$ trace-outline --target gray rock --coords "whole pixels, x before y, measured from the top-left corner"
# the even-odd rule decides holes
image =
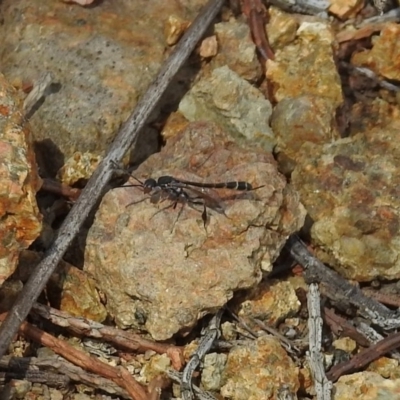
[[[230,133],[235,139],[243,142],[243,138],[255,142],[266,151],[272,151],[275,144],[275,137],[269,125],[269,119],[273,110],[270,103],[259,90],[225,66],[214,70],[210,77],[204,77],[196,83],[180,102],[179,110],[189,121],[213,121]]]
[[[19,99],[16,91],[4,76],[0,74],[0,177],[0,286],[16,269],[20,251],[27,248],[40,234],[42,227],[41,218],[35,196],[41,185],[36,164],[30,127],[26,124]]]
[[[298,164],[292,175],[292,182],[300,193],[303,202],[314,222],[311,233],[318,256],[336,268],[344,277],[360,281],[367,281],[378,278],[391,280],[400,278],[400,237],[399,233],[400,219],[400,177],[398,165],[400,154],[398,145],[400,128],[398,113],[392,113],[386,124],[371,128],[350,138],[341,139],[329,144],[319,145],[308,143],[302,147],[298,157]]]
[[[260,79],[262,75],[262,68],[257,56],[256,47],[251,38],[251,33],[248,24],[244,22],[235,20],[227,22],[222,22],[215,25],[215,32],[218,42],[218,53],[211,61],[211,67],[214,69],[221,67],[226,66],[241,77],[248,81],[254,82]]]
[[[218,391],[221,386],[222,375],[227,359],[227,355],[223,354],[212,353],[205,355],[204,359],[202,372],[201,379],[202,387],[207,391]]]
[[[53,91],[44,101],[30,119],[35,138],[38,142],[37,147],[44,155],[39,161],[43,173],[53,176],[63,164],[64,157],[69,158],[76,150],[102,155],[118,129],[135,107],[137,101],[151,83],[167,55],[163,24],[172,14],[191,19],[196,15],[200,1],[190,7],[182,7],[176,2],[144,1],[101,2],[97,7],[81,7],[60,2],[44,2],[39,0],[12,2],[2,2],[2,14],[7,16],[0,28],[0,32],[3,39],[0,57],[3,72],[11,82],[33,82],[45,71],[51,72],[54,77]],[[150,154],[158,149],[157,137],[151,129],[145,140],[152,143]],[[140,160],[149,154],[140,147]]]
[[[162,151],[150,158],[134,173],[140,179],[170,175],[185,179],[205,181],[247,180],[255,186],[266,185],[256,191],[238,194],[231,191],[207,192],[224,210],[225,215],[214,211],[212,205],[208,210],[209,220],[205,230],[201,216],[202,208],[194,209],[187,204],[178,204],[175,210],[169,201],[162,202],[157,206],[146,199],[141,188],[134,187],[114,189],[105,195],[87,239],[84,268],[96,278],[98,287],[107,296],[107,309],[120,327],[134,326],[147,331],[157,340],[167,339],[179,331],[184,332],[191,329],[199,318],[220,308],[238,290],[253,287],[261,280],[262,270],[269,271],[288,235],[300,228],[304,219],[304,208],[299,204],[297,195],[286,183],[284,177],[277,172],[275,161],[270,154],[239,147],[212,123],[195,123],[188,126],[181,134],[169,139]],[[137,203],[127,207],[132,201]]]
[[[236,400],[266,400],[275,399],[283,386],[285,385],[290,393],[296,393],[299,387],[298,374],[298,370],[294,363],[281,346],[276,338],[271,336],[264,336],[252,341],[248,341],[246,345],[234,346],[229,353],[224,375],[224,385],[221,389],[221,393],[224,398]]]

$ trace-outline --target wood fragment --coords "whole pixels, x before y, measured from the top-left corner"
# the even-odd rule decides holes
[[[260,54],[265,61],[269,59],[274,60],[275,57],[268,40],[268,37],[265,28],[265,16],[267,11],[264,6],[261,2],[261,0],[243,0],[242,11],[247,17],[252,37],[253,40]]]
[[[45,177],[42,181],[42,185],[40,189],[41,190],[51,193],[66,197],[70,200],[72,201],[76,201],[80,194],[81,193],[81,189],[73,188],[69,186],[52,179],[46,178]]]
[[[130,399],[130,397],[126,391],[110,380],[88,372],[81,368],[69,362],[60,356],[56,355],[52,355],[47,357],[14,357],[6,356],[0,359],[0,369],[16,371],[22,375],[25,373],[28,375],[21,379],[29,379],[29,375],[33,372],[54,373],[54,371],[63,376],[66,380],[70,380],[76,382],[98,389],[115,396],[116,395],[122,398]]]
[[[329,326],[331,330],[335,335],[340,336],[346,336],[351,338],[357,342],[361,346],[365,347],[369,347],[371,342],[360,332],[356,328],[352,323],[341,317],[335,313],[333,309],[324,308],[324,320]]]
[[[39,303],[35,303],[32,309],[35,313],[48,320],[58,326],[64,327],[76,334],[107,341],[118,347],[141,353],[151,350],[159,354],[167,354],[171,359],[172,365],[175,369],[180,370],[183,363],[183,358],[182,349],[176,346],[168,344],[160,343],[144,339],[138,335],[128,332],[93,321],[86,318],[74,317],[65,312],[48,307]]]
[[[321,317],[320,302],[320,295],[317,283],[312,283],[309,287],[307,298],[309,316],[308,320],[309,336],[309,349],[306,355],[311,371],[313,377],[317,400],[331,400],[332,394],[332,383],[327,378],[324,367],[324,361],[321,344],[322,340],[322,330],[323,322]]]
[[[389,22],[394,22],[398,23],[400,20],[400,8],[397,8],[390,11],[386,14],[365,19],[355,26],[355,29],[345,29],[337,33],[336,37],[336,41],[339,43],[350,41],[363,39],[381,31],[386,27]]]
[[[377,343],[373,345],[368,348],[361,351],[348,361],[340,363],[334,366],[327,374],[328,379],[334,382],[338,380],[340,376],[352,372],[359,370],[365,367],[373,361],[383,356],[396,348],[400,347],[400,333],[395,333],[388,336]]]
[[[373,0],[374,5],[375,7],[381,15],[385,12],[385,11],[390,5],[391,1],[389,0]]]
[[[356,320],[356,328],[358,332],[359,332],[367,338],[371,344],[375,344],[380,341],[384,339],[384,336],[380,333],[378,332],[371,326],[364,321],[360,320]],[[396,349],[397,350],[393,350],[389,353],[390,357],[399,361],[400,359],[400,352]]]
[[[378,301],[383,304],[393,307],[399,308],[400,306],[400,297],[397,295],[393,295],[382,293],[370,288],[363,288],[362,290],[364,294]]]
[[[17,371],[11,369],[4,372],[0,372],[0,385],[4,385],[11,380],[25,380],[33,383],[37,383],[46,384],[47,386],[59,388],[67,389],[70,382],[70,379],[66,376],[59,374],[54,373],[47,371],[34,370],[22,371],[23,370]]]
[[[316,282],[323,283],[325,288],[324,295],[335,301],[344,302],[357,308],[359,315],[363,317],[384,329],[395,329],[400,327],[400,313],[397,311],[393,311],[376,301],[364,295],[360,288],[351,284],[337,273],[326,266],[309,252],[307,248],[297,235],[293,235],[288,240],[285,247],[296,261],[304,267],[304,277],[308,283]]]
[[[344,30],[340,32],[337,33],[336,38],[337,43],[341,43],[349,41],[358,40],[369,37],[375,33],[380,32],[385,26],[385,24],[373,24],[375,25],[365,26],[356,30]]]
[[[54,80],[53,75],[49,72],[45,72],[38,80],[34,82],[33,88],[25,99],[24,101],[23,108],[24,113],[27,119],[29,119],[33,113],[38,103],[46,94],[51,85]]]
[[[196,369],[199,365],[201,361],[211,348],[220,335],[220,326],[222,315],[225,309],[223,308],[217,312],[217,313],[211,320],[203,335],[203,337],[201,338],[197,349],[185,367],[182,374],[181,389],[182,400],[193,400],[193,391],[191,382],[193,374]]]
[[[268,0],[271,4],[282,9],[283,10],[288,12],[305,14],[314,15],[327,11],[327,10],[330,5],[330,0]]]
[[[196,394],[196,398],[200,400],[218,400],[214,396],[209,393],[202,390],[197,386],[193,384],[192,383],[192,388],[195,394]],[[182,383],[182,373],[176,372],[178,371],[168,370],[167,373],[170,378],[174,381],[180,384]]]
[[[97,374],[111,380],[121,387],[126,390],[131,397],[136,400],[148,400],[148,396],[146,391],[129,373],[124,367],[114,367],[100,361],[96,358],[88,355],[82,351],[80,351],[62,340],[58,339],[34,326],[24,321],[19,328],[19,333],[27,338],[31,339],[40,344],[49,348],[67,360],[77,365],[86,370]],[[1,316],[4,318],[4,314]]]
[[[165,375],[159,375],[150,381],[148,386],[149,398],[148,400],[159,400],[161,396],[162,390],[162,389],[166,389],[171,383],[170,379]]]
[[[297,399],[297,395],[295,393],[291,392],[290,387],[288,384],[283,384],[278,388],[276,399],[279,400],[295,400]]]

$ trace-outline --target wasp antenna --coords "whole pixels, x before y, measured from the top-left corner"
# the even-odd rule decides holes
[[[126,184],[128,185],[119,186],[116,188],[120,188],[135,187],[139,187],[143,188],[143,184]]]
[[[265,187],[265,185],[262,185],[251,189],[251,191],[254,191],[263,187]]]
[[[140,184],[138,185],[129,185],[132,186],[142,186],[143,188],[144,183],[137,178],[131,174],[129,174],[130,176],[131,177]]]

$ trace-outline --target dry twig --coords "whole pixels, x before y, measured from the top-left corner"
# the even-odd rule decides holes
[[[19,328],[19,333],[27,337],[44,346],[48,347],[61,356],[86,370],[97,374],[113,381],[122,388],[126,390],[131,397],[136,400],[148,400],[147,392],[130,374],[125,368],[121,367],[117,368],[104,363],[95,358],[88,355],[82,351],[81,352],[64,341],[60,340],[24,321]],[[4,318],[4,314],[0,317]]]
[[[29,380],[33,373],[47,373],[56,371],[66,379],[64,380],[71,380],[103,391],[112,395],[116,395],[128,399],[130,398],[127,392],[116,384],[108,379],[102,377],[95,374],[88,373],[83,369],[69,362],[60,356],[55,355],[43,358],[29,357],[14,357],[6,356],[0,359],[0,369],[4,369],[8,371],[14,371],[20,374],[21,378]],[[51,380],[46,383],[51,384]]]
[[[38,383],[45,384],[52,387],[63,388],[67,388],[70,381],[70,379],[66,376],[52,372],[36,370],[17,370],[7,369],[7,372],[0,372],[0,385],[4,385],[10,380],[26,380],[33,383]]]
[[[270,3],[286,11],[291,12],[297,13],[308,14],[313,15],[321,13],[327,10],[330,5],[329,0],[320,0],[316,1],[304,0],[269,0]]]
[[[79,196],[81,192],[81,189],[73,188],[69,186],[52,179],[44,178],[42,182],[41,190],[59,195],[66,197],[70,200],[72,201],[76,201]]]
[[[24,101],[23,108],[26,117],[28,120],[33,112],[34,112],[35,108],[41,99],[45,96],[51,85],[54,80],[54,78],[50,72],[45,72],[34,84],[33,89],[25,99]]]
[[[216,400],[216,398],[210,394],[206,392],[205,392],[195,385],[192,384],[192,388],[195,393],[197,398],[200,400]],[[168,371],[167,372],[168,376],[174,381],[180,384],[182,383],[182,373],[177,372],[177,371],[170,370]]]
[[[309,334],[309,351],[307,351],[307,359],[310,367],[314,382],[317,400],[331,400],[332,384],[325,375],[324,362],[321,343],[322,339],[322,329],[323,323],[320,310],[320,295],[317,283],[312,283],[309,287],[309,291],[307,297],[309,316],[308,322]]]
[[[364,294],[378,301],[383,304],[393,307],[399,308],[400,306],[400,299],[398,295],[393,295],[382,293],[379,292],[371,288],[364,288],[361,290],[365,293]]]
[[[211,348],[220,335],[220,327],[221,319],[225,308],[221,308],[217,313],[211,320],[208,327],[206,328],[200,341],[197,349],[187,364],[182,374],[181,391],[183,400],[192,400],[193,396],[191,380],[194,372],[199,365],[201,361]]]
[[[119,347],[133,351],[143,353],[149,349],[159,354],[167,354],[171,359],[173,368],[180,370],[183,364],[183,356],[181,348],[168,344],[159,343],[144,339],[137,335],[112,327],[84,318],[74,317],[62,311],[51,308],[47,306],[35,303],[32,309],[37,314],[50,321],[55,325],[64,327],[77,334],[87,336],[92,338],[105,340]]]
[[[328,379],[334,382],[339,379],[339,377],[347,373],[355,371],[361,369],[366,366],[373,361],[379,358],[400,346],[400,333],[395,333],[390,335],[376,344],[372,345],[368,348],[363,350],[348,361],[340,363],[336,365],[329,371],[327,375]]]
[[[353,324],[335,313],[333,309],[324,308],[324,319],[327,324],[335,335],[339,336],[343,335],[351,338],[357,342],[360,346],[367,347],[370,345],[370,341],[360,332],[356,328]]]
[[[242,4],[242,11],[247,17],[253,40],[260,54],[265,61],[269,59],[274,59],[275,57],[268,40],[268,37],[265,28],[265,16],[267,12],[264,6],[261,2],[261,0],[244,0]]]
[[[295,260],[304,267],[304,275],[308,283],[316,282],[324,284],[324,295],[335,301],[341,301],[357,307],[359,315],[369,320],[375,324],[385,329],[394,329],[400,326],[400,314],[396,311],[392,311],[387,308],[378,302],[364,295],[360,288],[351,284],[337,273],[326,266],[309,252],[303,242],[295,235],[290,237],[285,246]]]

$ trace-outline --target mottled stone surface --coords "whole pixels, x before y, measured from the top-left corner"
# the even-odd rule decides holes
[[[171,369],[171,359],[165,354],[154,354],[147,363],[146,362],[141,371],[141,383],[149,383],[153,379],[160,376],[160,374],[165,374],[168,369]]]
[[[334,340],[332,344],[335,349],[341,350],[349,354],[354,352],[357,348],[357,343],[352,339],[348,337],[342,337],[335,340]]]
[[[367,50],[354,54],[352,58],[352,64],[359,66],[368,67],[379,75],[381,75],[386,78],[398,81],[400,80],[400,44],[399,40],[400,30],[400,26],[395,23],[388,23],[381,32],[380,35],[373,40],[373,46],[371,50]]]
[[[214,31],[217,37],[218,45],[218,52],[211,62],[211,67],[214,69],[219,67],[226,66],[244,79],[254,82],[260,79],[262,74],[262,69],[258,59],[254,42],[252,41],[249,27],[247,23],[235,20],[230,20],[232,21],[215,24]]]
[[[290,43],[295,39],[297,31],[299,24],[294,16],[281,10],[278,8],[271,6],[268,10],[270,17],[267,25],[266,26],[266,31],[268,36],[269,42],[274,51],[280,49]]]
[[[107,313],[105,308],[101,301],[100,296],[95,286],[93,279],[86,273],[66,262],[62,260],[56,270],[52,275],[47,286],[47,296],[51,305],[74,316],[88,318],[95,321],[102,322],[106,319]],[[41,255],[32,251],[22,251],[20,257],[18,267],[14,277],[26,282],[32,271],[41,260]]]
[[[364,6],[364,0],[330,0],[331,4],[329,8],[329,12],[341,19],[345,19],[354,18],[357,14]]]
[[[233,347],[229,353],[226,367],[224,373],[224,378],[225,384],[221,389],[221,393],[224,398],[236,400],[267,400],[278,399],[279,390],[284,384],[288,386],[290,392],[296,393],[299,387],[298,376],[298,369],[279,343],[277,339],[271,336],[263,336],[254,341],[249,341],[247,345]]]
[[[54,173],[63,165],[64,157],[68,158],[76,151],[91,152],[102,155],[121,124],[134,108],[137,101],[154,78],[164,60],[168,54],[164,26],[171,14],[190,21],[207,1],[197,0],[188,7],[180,1],[162,1],[154,0],[97,2],[96,6],[86,8],[54,0],[17,1],[2,1],[1,8],[2,15],[7,15],[0,29],[3,40],[0,57],[3,72],[12,82],[34,81],[46,70],[53,74],[55,82],[53,93],[48,96],[31,119],[35,137],[41,143],[43,170],[48,169]],[[153,151],[157,150],[157,141],[153,138]]]
[[[391,104],[381,98],[375,98],[370,102],[366,102],[360,101],[354,104],[351,110],[351,114],[349,116],[350,124],[351,122],[350,136],[360,133],[368,132],[372,129],[386,129],[386,126],[391,124],[392,120],[400,118],[400,110],[397,104]]]
[[[336,107],[342,103],[342,93],[340,80],[335,63],[332,46],[334,45],[334,36],[329,24],[322,22],[303,22],[297,31],[297,36],[294,42],[277,51],[275,55],[275,60],[268,60],[267,65],[267,76],[270,80],[273,93],[278,102],[287,97],[293,98],[306,95],[325,97]]]
[[[227,359],[227,355],[225,354],[210,353],[204,357],[202,374],[201,375],[201,380],[202,386],[204,390],[211,391],[215,391],[220,390],[223,373],[226,363]]]
[[[357,400],[380,400],[387,399],[394,400],[400,398],[400,379],[396,379],[390,380],[382,378],[379,374],[372,372],[362,372],[349,375],[343,376],[334,384],[335,396],[335,400],[346,400],[350,399]]]
[[[273,326],[287,317],[295,315],[298,311],[300,307],[300,303],[296,295],[295,290],[289,282],[283,282],[267,280],[258,286],[254,293],[252,294],[251,299],[245,301],[240,305],[239,316],[244,317],[248,317],[260,319],[268,325]]]
[[[267,151],[271,151],[275,144],[274,134],[269,126],[269,120],[273,107],[260,91],[227,67],[222,67],[214,70],[210,77],[204,77],[192,87],[179,104],[179,110],[189,121],[213,121],[226,130],[235,138],[241,142],[245,138],[256,143]]]
[[[81,182],[79,181],[87,181],[91,176],[101,160],[101,157],[97,155],[88,152],[84,153],[79,152],[75,152],[70,158],[66,160],[64,166],[57,172],[57,178],[63,183],[71,186]]]
[[[59,272],[52,276],[51,283],[59,288],[59,309],[66,312],[71,315],[90,319],[95,321],[102,322],[106,319],[107,312],[101,301],[99,294],[96,289],[94,280],[84,272],[73,266],[63,263],[61,270],[59,267]]]
[[[275,106],[271,119],[271,126],[277,138],[277,145],[275,151],[278,153],[284,153],[286,157],[296,161],[301,147],[305,142],[319,143],[321,144],[328,143],[335,139],[339,139],[339,133],[336,128],[335,115],[337,105],[325,97],[310,95],[296,97],[289,97],[282,100]]]
[[[172,14],[168,18],[164,25],[164,34],[166,42],[169,46],[175,45],[179,40],[190,25],[190,22],[183,19],[177,16]]]
[[[182,134],[171,138],[162,152],[150,157],[134,174],[140,179],[170,175],[185,179],[204,181],[246,180],[256,186],[266,185],[256,191],[240,194],[229,191],[219,191],[219,200],[215,191],[208,192],[225,210],[225,215],[209,210],[209,220],[205,230],[201,216],[202,208],[196,210],[186,205],[177,219],[181,207],[165,209],[169,205],[168,201],[155,205],[146,200],[126,208],[129,203],[146,199],[140,188],[118,188],[107,193],[103,200],[87,239],[84,268],[94,276],[100,289],[106,294],[108,310],[120,327],[136,326],[146,330],[156,339],[167,339],[177,332],[190,329],[202,316],[219,308],[238,290],[255,286],[261,280],[261,270],[269,271],[273,262],[290,233],[299,229],[304,219],[304,212],[296,194],[277,171],[275,162],[270,154],[237,146],[226,134],[211,123],[195,123],[188,126]]]
[[[14,303],[23,287],[23,283],[18,279],[8,279],[0,285],[0,313],[8,312]]]
[[[398,143],[400,139],[400,120],[398,112],[392,114],[392,121],[384,127],[376,127],[354,136],[321,146],[308,143],[302,147],[298,165],[292,175],[293,183],[300,193],[302,200],[314,222],[311,232],[314,244],[320,257],[335,267],[343,276],[360,281],[368,281],[379,277],[391,280],[400,278],[400,235],[399,228],[400,206],[400,171],[398,165],[400,155]]]
[[[199,49],[199,53],[201,57],[206,58],[214,57],[218,52],[218,44],[217,40],[216,35],[213,35],[206,38],[202,41]]]
[[[400,379],[400,372],[399,361],[395,359],[386,357],[382,357],[372,362],[368,367],[368,371],[375,372],[382,376],[383,378],[390,379]]]
[[[32,383],[27,381],[28,380],[14,380],[13,384],[10,388],[6,388],[9,390],[4,390],[2,391],[7,393],[3,396],[6,400],[10,400],[16,398],[27,398],[29,395],[33,385]]]
[[[0,213],[0,285],[13,273],[17,265],[19,252],[27,247],[39,236],[41,229],[41,218],[37,205],[35,196],[41,184],[36,165],[30,128],[22,113],[21,103],[15,90],[4,77],[0,74]]]
[[[267,76],[270,82],[270,89],[278,102],[272,114],[271,121],[271,126],[276,138],[277,145],[274,150],[278,155],[281,170],[289,174],[297,163],[299,150],[305,142],[324,143],[340,138],[336,125],[336,110],[342,102],[342,89],[334,58],[333,48],[334,44],[334,37],[330,28],[326,22],[303,22],[297,31],[296,37],[292,43],[277,47],[275,60],[268,60],[267,65]],[[286,25],[290,33],[295,23],[292,16],[286,18],[282,12],[276,16],[277,21],[284,20],[280,23]]]
[[[177,112],[172,112],[166,121],[162,132],[161,131],[162,138],[166,141],[171,138],[181,133],[187,126],[190,123],[181,113]]]

